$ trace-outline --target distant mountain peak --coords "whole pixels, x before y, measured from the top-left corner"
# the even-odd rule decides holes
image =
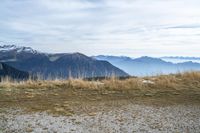
[[[25,71],[30,72],[37,75],[39,73],[44,79],[65,78],[63,79],[68,78],[71,76],[75,78],[80,78],[80,77],[84,78],[89,77],[108,77],[113,75],[114,74],[115,76],[122,77],[129,76],[127,73],[116,67],[108,62],[104,61],[99,61],[85,55],[81,53],[75,52],[77,53],[43,53],[39,53],[35,50],[29,47],[20,47],[13,45],[0,45],[0,61],[5,63],[17,69]]]
[[[127,61],[131,61],[134,59],[126,56],[119,56],[105,55],[99,55],[97,56],[92,56],[92,58],[99,60],[113,60],[118,61],[122,60]]]
[[[6,52],[13,51],[18,53],[22,52],[31,53],[35,54],[39,52],[35,50],[30,47],[26,47],[13,45],[0,45],[0,52]]]
[[[142,56],[142,57],[134,59],[136,61],[149,62],[165,62],[163,60],[159,58],[155,58],[147,56]]]

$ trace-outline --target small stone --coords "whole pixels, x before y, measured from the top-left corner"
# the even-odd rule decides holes
[[[33,132],[33,129],[32,128],[28,128],[27,127],[26,132],[30,132],[28,133]]]
[[[94,112],[92,112],[87,114],[90,116],[96,116],[98,114]]]

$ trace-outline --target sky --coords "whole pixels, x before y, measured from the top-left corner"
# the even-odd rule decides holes
[[[22,46],[29,46],[40,51],[57,53],[62,52],[68,53],[75,52],[80,52],[89,55],[121,55],[134,57],[141,56],[152,56],[156,57],[165,56],[200,56],[200,0],[0,0],[0,44],[14,44]]]

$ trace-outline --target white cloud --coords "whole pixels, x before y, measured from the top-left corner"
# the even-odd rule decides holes
[[[157,56],[172,55],[198,56],[200,51],[199,38],[200,34],[199,30],[200,26],[200,1],[196,0],[72,0],[6,0],[2,0],[0,6],[0,40],[11,42],[16,41],[19,43],[26,44],[35,48],[50,52],[73,52],[78,51],[89,55],[102,54],[108,54],[136,56],[145,55]]]

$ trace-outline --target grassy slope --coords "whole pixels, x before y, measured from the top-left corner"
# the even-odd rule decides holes
[[[190,72],[182,74],[140,78],[132,78],[123,80],[113,79],[98,81],[86,81],[79,79],[46,81],[29,81],[17,83],[13,82],[5,81],[2,83],[0,83],[0,107],[4,108],[13,107],[17,107],[26,109],[28,111],[46,111],[50,113],[67,115],[78,114],[84,112],[89,114],[93,112],[108,109],[110,109],[114,106],[119,106],[130,103],[145,104],[159,106],[163,106],[177,104],[200,104],[200,73],[196,72]]]

